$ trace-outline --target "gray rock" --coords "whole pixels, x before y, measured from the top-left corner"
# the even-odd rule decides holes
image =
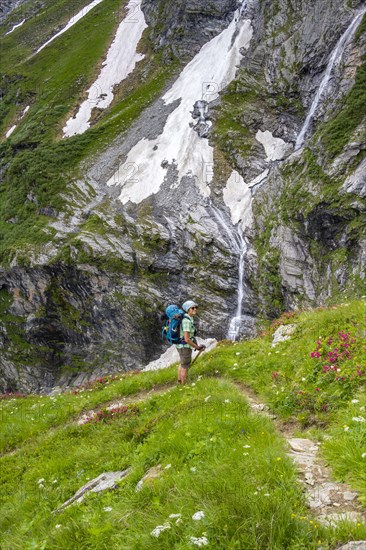
[[[356,492],[346,491],[345,491],[342,496],[345,501],[352,501],[356,499],[358,495]]]
[[[318,521],[322,523],[327,526],[333,527],[337,527],[338,523],[343,522],[364,523],[364,519],[361,513],[353,511],[349,512],[345,512],[337,514],[330,514],[318,516]],[[362,550],[356,546],[357,550]],[[362,541],[361,544],[365,544]]]
[[[366,198],[366,158],[364,158],[358,166],[352,175],[349,176],[345,181],[343,185],[343,189],[348,193],[356,194],[363,198]]]
[[[338,548],[338,550],[366,550],[366,541],[352,541]]]
[[[271,346],[271,347],[275,347],[278,343],[288,340],[296,329],[296,325],[292,324],[288,324],[290,325],[282,325],[278,327],[278,328],[273,335],[273,340]]]
[[[301,453],[295,452],[291,451],[293,452],[288,453],[288,455],[298,467],[300,471],[306,472],[310,470],[314,465],[315,461],[315,455],[312,453]]]
[[[144,485],[152,482],[156,479],[160,477],[162,474],[162,468],[160,464],[149,469],[148,471],[143,477],[137,484],[135,489],[137,493],[138,492],[141,491]]]
[[[288,439],[288,443],[289,443],[292,450],[296,452],[303,453],[316,453],[318,449],[318,446],[312,441],[308,439],[294,438],[290,438],[292,439]]]
[[[79,489],[75,494],[58,508],[54,513],[60,512],[71,505],[73,503],[79,503],[83,501],[85,497],[88,492],[100,492],[109,489],[115,488],[119,482],[128,475],[131,470],[130,468],[122,471],[101,473],[102,474],[90,481]]]

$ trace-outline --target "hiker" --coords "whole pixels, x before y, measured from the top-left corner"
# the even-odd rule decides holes
[[[183,318],[180,329],[181,340],[185,342],[176,345],[180,358],[180,364],[178,367],[178,383],[185,384],[188,377],[188,370],[191,364],[192,356],[192,350],[201,351],[205,349],[204,345],[198,345],[195,338],[196,330],[194,322],[194,317],[197,312],[197,305],[193,300],[188,300],[183,304],[182,309],[186,313]]]

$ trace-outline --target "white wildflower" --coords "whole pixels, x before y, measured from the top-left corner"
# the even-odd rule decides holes
[[[241,354],[241,352],[236,352],[236,354],[237,356]]]
[[[45,480],[46,479],[42,478],[38,480],[37,483],[40,484],[44,482]]]
[[[178,525],[184,522],[183,521],[181,518],[178,518],[175,523],[175,525]]]
[[[169,469],[173,466],[171,464],[167,464],[164,469]]]
[[[205,516],[203,511],[199,511],[195,513],[192,517],[193,520],[198,521],[204,518]]]
[[[192,383],[191,386],[193,387],[197,384],[194,383]]]
[[[244,454],[243,452],[243,456],[249,456],[249,453],[245,452]]]
[[[344,429],[344,431],[349,431],[350,427],[349,429],[349,426],[345,426]]]
[[[238,363],[234,363],[235,368],[237,365],[238,367]]]
[[[361,412],[365,411],[365,406],[361,406],[360,409],[360,411],[363,411]]]
[[[63,526],[60,524],[56,524],[55,527],[57,529],[61,528]]]
[[[302,377],[302,381],[306,381],[306,378],[304,377]]]
[[[356,422],[366,422],[366,419],[362,416],[358,416],[360,417],[353,417],[352,420]]]
[[[206,403],[211,397],[211,395],[208,396],[204,398],[206,399],[204,399]]]
[[[177,514],[171,514],[170,513],[169,518],[173,519],[176,518],[180,518],[181,516],[181,514],[179,513]]]
[[[251,446],[249,445],[244,445],[243,448],[251,448]]]
[[[265,493],[264,495],[265,497],[269,497],[271,495],[269,493]]]
[[[224,402],[225,403],[230,403],[230,400],[229,399],[225,399]]]
[[[359,403],[359,400],[358,399],[354,399],[350,402],[353,404],[355,404]]]
[[[200,547],[205,546],[206,546],[210,543],[209,542],[206,536],[199,537],[195,537],[191,536],[190,538],[190,542],[195,545]]]
[[[155,537],[158,538],[162,532],[166,530],[171,528],[170,523],[166,522],[162,525],[159,525],[153,529],[153,530],[150,534]]]
[[[104,507],[104,511],[107,512],[108,512],[112,511],[112,507]]]
[[[366,458],[366,453],[363,453],[361,456],[361,458]]]
[[[191,472],[196,473],[196,467],[191,467],[190,470]]]

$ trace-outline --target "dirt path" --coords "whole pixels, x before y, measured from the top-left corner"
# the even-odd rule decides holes
[[[234,382],[236,386],[249,402],[250,407],[255,414],[264,414],[275,422],[277,430],[287,441],[289,450],[288,454],[296,465],[299,473],[299,481],[303,486],[308,505],[320,523],[327,525],[334,526],[340,521],[345,520],[362,523],[366,521],[366,513],[358,502],[358,493],[345,484],[334,482],[330,470],[319,455],[320,443],[316,443],[308,439],[295,438],[294,434],[302,428],[295,422],[286,423],[277,419],[276,415],[271,414],[267,405],[260,402],[258,396],[244,384],[239,382]]]
[[[133,403],[137,403],[145,400],[154,395],[160,395],[165,393],[176,387],[176,383],[168,383],[170,384],[158,385],[148,390],[144,390],[140,392],[113,400],[105,402],[94,409],[89,410],[82,413],[79,417],[77,421],[77,425],[82,425],[95,418],[98,412],[103,409],[106,409],[111,411],[127,405]]]

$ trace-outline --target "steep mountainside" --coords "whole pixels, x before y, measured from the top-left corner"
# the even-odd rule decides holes
[[[253,335],[258,318],[272,318],[284,310],[323,303],[340,293],[365,294],[366,226],[366,32],[365,3],[354,1],[235,0],[172,2],[156,0],[139,4],[120,0],[8,2],[0,26],[3,73],[1,86],[0,203],[0,315],[0,389],[36,391],[103,373],[140,367],[162,352],[158,313],[170,302],[193,297],[200,303],[201,335],[221,338]]]

